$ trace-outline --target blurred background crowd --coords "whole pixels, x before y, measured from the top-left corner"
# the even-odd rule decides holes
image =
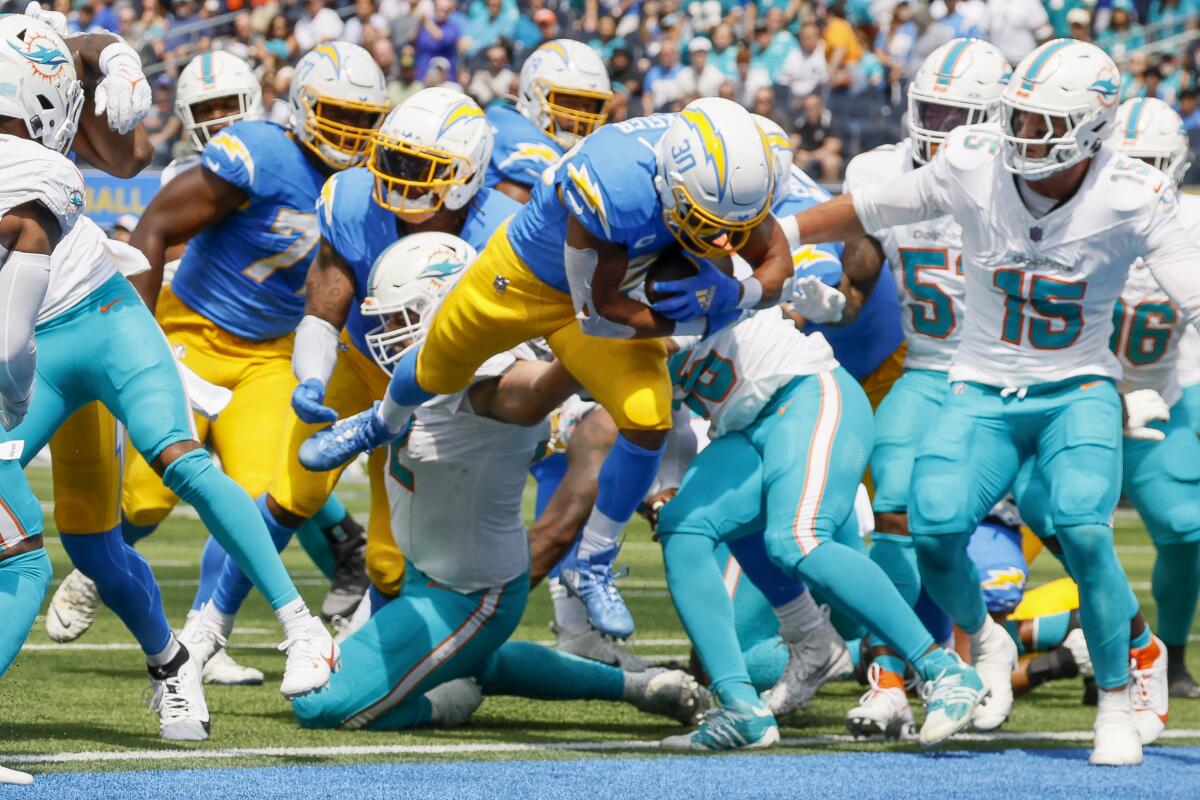
[[[611,120],[679,108],[697,96],[717,95],[733,99],[779,123],[794,139],[797,163],[819,180],[835,184],[849,155],[900,138],[906,83],[925,57],[946,40],[963,35],[982,36],[997,45],[1014,65],[1042,41],[1063,36],[1092,41],[1111,53],[1123,72],[1122,98],[1152,95],[1177,106],[1199,151],[1200,0],[749,0],[53,0],[53,9],[67,13],[74,30],[106,29],[120,33],[139,51],[154,84],[155,108],[148,120],[159,166],[188,149],[172,111],[175,78],[191,57],[208,49],[225,49],[249,60],[260,74],[266,108],[273,119],[286,122],[286,98],[293,65],[306,50],[325,40],[349,40],[368,49],[387,74],[394,104],[426,85],[457,85],[484,106],[515,93],[517,75],[524,58],[544,41],[564,36],[586,42],[602,54],[614,84]],[[0,11],[19,11],[27,0],[2,0]]]

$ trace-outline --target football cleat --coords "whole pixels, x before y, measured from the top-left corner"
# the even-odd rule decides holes
[[[886,677],[883,669],[873,662],[866,673],[870,689],[860,697],[859,705],[846,714],[846,725],[851,734],[857,737],[883,736],[890,739],[912,739],[916,737],[915,719],[903,685],[903,679],[893,674]]]
[[[612,565],[620,549],[615,546],[594,554],[588,558],[580,558],[574,551],[564,559],[560,567],[559,579],[562,585],[585,604],[591,624],[603,634],[620,639],[628,638],[634,631],[634,621],[616,585]]]
[[[1071,654],[1079,670],[1080,675],[1084,677],[1094,676],[1094,669],[1085,637],[1081,628],[1075,628],[1070,631],[1063,641],[1061,646],[1065,647]]]
[[[1150,744],[1157,740],[1165,728],[1168,720],[1169,702],[1166,647],[1156,636],[1152,636],[1150,644],[1136,651],[1131,651],[1130,681],[1128,686],[1134,721],[1143,745]]]
[[[773,714],[779,716],[806,707],[821,686],[851,670],[852,662],[845,644],[826,617],[822,625],[812,631],[806,633],[800,642],[785,642],[788,650],[788,661],[784,672],[777,683],[766,692],[766,699]]]
[[[363,528],[348,516],[343,522],[334,527],[344,535],[340,537],[326,534],[334,560],[333,577],[330,588],[322,602],[321,615],[326,621],[331,621],[336,617],[350,618],[370,586],[365,565],[366,537]]]
[[[195,661],[190,658],[179,667],[175,674],[159,680],[151,679],[153,692],[149,705],[159,716],[161,738],[173,741],[202,741],[208,738],[210,727],[209,715],[204,695],[200,670]]]
[[[77,569],[70,572],[55,591],[46,613],[46,630],[49,637],[56,642],[64,643],[75,640],[88,630],[93,623],[97,613],[103,604],[93,581]]]
[[[480,688],[473,678],[466,677],[444,682],[424,694],[431,704],[430,726],[438,727],[456,727],[464,724],[483,702],[483,696]]]
[[[577,633],[572,633],[561,630],[551,621],[551,628],[556,637],[555,647],[560,651],[580,657],[614,666],[627,672],[643,672],[649,667],[645,661],[614,642],[606,638],[593,628]]]
[[[1012,710],[1013,698],[1011,681],[1013,671],[1018,667],[1019,655],[1015,643],[1002,626],[985,616],[984,624],[978,631],[970,636],[972,663],[988,690],[988,697],[976,707],[972,724],[977,731],[989,731],[997,729],[1006,721]]]
[[[24,772],[3,767],[0,767],[0,785],[8,784],[11,785],[31,785],[34,781],[32,775]]]
[[[317,431],[302,443],[299,453],[299,461],[307,470],[321,472],[336,469],[360,454],[374,449],[402,436],[412,423],[412,417],[401,431],[393,433],[376,412],[380,404],[377,400],[371,408],[336,422],[331,426]]]
[[[192,660],[202,669],[227,643],[227,637],[225,633],[209,625],[205,616],[201,613],[191,615],[178,635],[179,640],[187,648]]]
[[[331,674],[340,668],[340,650],[328,631],[316,616],[309,618],[309,624],[301,634],[291,636],[279,645],[278,649],[287,653],[284,673],[280,688],[281,692],[286,699],[291,700],[322,688],[328,684]]]
[[[1184,663],[1168,663],[1168,675],[1169,697],[1192,699],[1200,699],[1200,683],[1197,683]]]
[[[653,667],[640,672],[625,672],[624,698],[640,710],[649,713],[669,717],[688,725],[695,725],[710,702],[709,692],[685,671]]]
[[[1088,764],[1104,766],[1129,766],[1141,764],[1143,759],[1141,739],[1134,719],[1128,693],[1124,691],[1111,692],[1099,691],[1098,708],[1094,726],[1094,746]]]
[[[755,706],[732,700],[729,705],[712,709],[705,714],[698,728],[687,734],[665,738],[661,743],[661,748],[676,750],[714,751],[767,748],[779,742],[780,734],[774,717],[765,705]]]
[[[957,655],[949,651],[954,663],[931,681],[926,681],[921,688],[926,710],[926,716],[919,733],[920,744],[928,746],[937,744],[970,725],[975,711],[988,695],[988,688],[976,669],[963,663]]]
[[[204,684],[231,686],[246,685],[261,685],[264,681],[264,675],[260,670],[237,663],[228,652],[226,648],[221,647],[203,666],[202,675]]]

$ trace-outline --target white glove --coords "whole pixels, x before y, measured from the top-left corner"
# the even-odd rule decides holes
[[[94,98],[96,115],[107,113],[109,128],[122,135],[128,134],[142,121],[149,112],[152,100],[152,92],[137,54],[123,40],[104,47],[99,60],[100,68],[105,77],[95,89]]]
[[[16,400],[4,395],[0,395],[0,423],[6,431],[11,431],[17,427],[25,417],[28,411],[33,393],[31,388],[29,392],[23,399]]]
[[[1150,422],[1157,421],[1167,422],[1170,418],[1170,408],[1158,392],[1151,389],[1131,391],[1122,396],[1125,412],[1124,435],[1132,439],[1151,441],[1161,441],[1165,439],[1165,433],[1147,426]]]
[[[39,2],[34,1],[29,3],[24,12],[25,15],[50,26],[56,33],[65,38],[69,35],[67,16],[62,13],[42,8]]]
[[[791,300],[794,310],[811,322],[820,324],[827,323],[835,323],[841,320],[847,298],[837,289],[824,284],[818,277],[809,276],[798,279],[795,284],[794,294]]]

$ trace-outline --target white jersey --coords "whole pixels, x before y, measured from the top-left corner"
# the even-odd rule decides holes
[[[76,225],[52,252],[50,283],[36,322],[41,325],[69,310],[101,286],[118,271],[118,267],[105,248],[106,234],[95,222],[85,215],[81,215]]]
[[[36,142],[0,133],[0,216],[19,206],[32,202],[41,203],[59,222],[62,236],[66,237],[74,226],[84,207],[84,183],[77,167],[66,157]]]
[[[1194,385],[1200,384],[1200,332],[1190,326],[1186,326],[1178,346],[1178,379],[1181,386],[1185,389]]]
[[[391,448],[386,481],[394,539],[411,564],[436,582],[465,593],[504,585],[529,569],[529,549],[521,503],[528,470],[539,444],[549,438],[548,424],[524,428],[474,414],[466,391],[438,397],[417,409],[415,425],[407,438]],[[533,352],[522,346],[489,359],[475,374],[475,382],[504,374],[519,359],[534,359]]]
[[[1200,248],[1179,225],[1176,195],[1165,175],[1152,167],[1104,147],[1093,158],[1082,185],[1073,197],[1039,218],[1032,214],[1019,196],[1015,177],[1002,166],[1000,131],[993,124],[956,128],[930,164],[886,186],[871,187],[853,196],[856,210],[868,231],[952,214],[963,230],[965,302],[969,310],[950,372],[950,380],[968,380],[994,386],[1018,388],[1093,374],[1120,380],[1121,366],[1109,347],[1114,303],[1122,291],[1130,264],[1144,256],[1149,268],[1191,322],[1200,321],[1200,279],[1193,266],[1200,261]]]
[[[1119,388],[1122,393],[1143,389],[1156,390],[1170,406],[1177,403],[1182,395],[1179,371],[1181,340],[1187,330],[1195,331],[1186,321],[1155,279],[1143,261],[1139,258],[1132,267],[1125,286],[1115,308],[1112,346],[1125,372]],[[1180,217],[1188,231],[1200,232],[1200,198],[1180,194]]]
[[[198,153],[194,153],[172,160],[162,171],[160,175],[160,187],[164,186],[179,174],[201,163],[201,155]]]
[[[679,337],[684,349],[671,358],[670,368],[677,395],[690,409],[712,421],[709,436],[714,438],[749,426],[771,401],[777,391],[796,377],[826,372],[839,366],[831,348],[821,334],[804,335],[777,307],[760,311],[707,339]]]
[[[962,263],[962,229],[950,214],[932,220],[869,231],[881,244],[894,276],[902,311],[902,323],[907,343],[906,368],[948,371],[958,344],[965,314]],[[885,184],[914,169],[911,141],[906,139],[895,145],[887,145],[856,156],[847,166],[844,193],[856,192],[873,185]]]

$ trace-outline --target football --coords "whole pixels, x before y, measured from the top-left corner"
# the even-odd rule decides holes
[[[674,242],[671,246],[659,253],[647,271],[645,279],[645,291],[649,302],[654,303],[666,297],[655,289],[655,283],[680,279],[696,275],[698,270],[695,262],[685,254],[682,247]],[[728,257],[711,260],[717,267],[727,274],[733,275],[733,261]]]

